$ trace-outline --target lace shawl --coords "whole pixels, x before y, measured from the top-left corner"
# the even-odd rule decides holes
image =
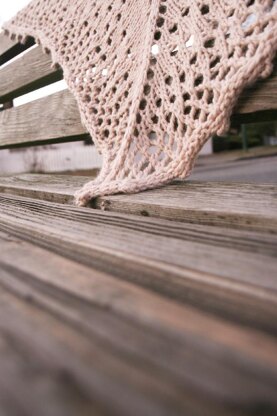
[[[24,42],[29,35],[44,47],[45,52],[51,53],[53,63],[61,66],[69,89],[76,98],[83,123],[103,157],[103,165],[98,178],[84,185],[76,195],[77,204],[83,205],[96,196],[121,192],[129,193],[157,187],[176,178],[185,178],[190,174],[196,157],[204,143],[214,134],[220,135],[228,129],[231,112],[242,89],[260,77],[267,77],[272,69],[272,63],[277,47],[277,3],[273,0],[34,0],[3,26],[7,34]]]

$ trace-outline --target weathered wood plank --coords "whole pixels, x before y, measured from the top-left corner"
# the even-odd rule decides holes
[[[13,296],[5,295],[1,287],[1,312],[5,317],[4,304],[11,301],[9,308],[6,312],[11,314],[8,319],[11,329],[7,328],[0,323],[0,415],[24,415],[39,414],[43,416],[72,416],[78,414],[92,414],[98,416],[106,414],[97,408],[98,406],[93,398],[89,397],[82,385],[73,378],[72,373],[64,363],[56,358],[59,353],[58,348],[52,340],[39,346],[37,331],[30,318],[30,324],[24,332],[19,334],[15,327],[15,319],[23,325],[20,311],[12,309],[21,308],[23,314],[23,308]],[[38,309],[33,308],[29,311],[40,315],[40,320],[44,317]],[[28,335],[35,340],[33,346],[28,341]],[[34,337],[30,334],[32,326],[36,333]],[[56,347],[55,356],[49,348],[50,343],[52,350]],[[60,324],[60,330],[64,335],[65,331]],[[45,321],[40,323],[45,327]],[[26,313],[24,317],[27,321]],[[48,325],[52,323],[50,319]],[[23,323],[27,326],[28,322]]]
[[[15,46],[18,42],[10,39],[9,36],[5,35],[3,31],[1,34],[0,32],[0,56],[7,52],[7,51]]]
[[[256,112],[260,111],[271,110],[277,110],[277,64],[276,62],[273,72],[270,77],[266,79],[257,81],[254,85],[244,90],[239,98],[238,103],[234,110],[234,114],[243,114]],[[260,120],[256,120],[257,123]]]
[[[179,233],[186,232],[186,236],[195,241],[203,242],[207,244],[211,243],[217,245],[228,247],[234,247],[251,252],[262,253],[275,256],[277,253],[277,235],[274,233],[268,233],[253,231],[232,229],[187,222],[183,221],[182,224],[174,224],[176,221],[166,222],[162,232],[179,238]],[[62,203],[72,203],[73,194],[81,185],[83,178],[78,176],[57,175],[24,174],[16,176],[0,178],[0,192],[11,195],[15,195],[47,201]],[[196,185],[195,197],[197,200],[198,192]],[[103,210],[103,207],[100,202],[96,205]],[[189,186],[200,184],[192,181]],[[157,209],[155,218],[160,216]],[[145,212],[139,217],[146,218]],[[222,194],[227,191],[224,185]],[[252,197],[252,204],[255,205],[255,199]],[[167,192],[167,187],[165,187],[163,192]],[[205,209],[205,203],[201,206]],[[113,212],[113,209],[105,211]],[[212,183],[208,185],[212,187]],[[167,218],[173,220],[175,218]],[[162,223],[158,222],[159,226]],[[114,212],[120,212],[119,210]]]
[[[177,181],[171,185],[154,190],[146,191],[138,194],[105,196],[97,198],[93,204],[94,208],[103,209],[107,211],[119,212],[144,216],[155,217],[184,222],[222,226],[234,228],[275,232],[277,231],[277,202],[276,197],[277,187],[272,184],[251,184],[216,182]],[[25,174],[12,177],[0,177],[0,192],[63,203],[72,203],[74,193],[85,183],[91,179],[89,177],[58,175],[47,175]]]
[[[199,237],[195,240],[182,224],[175,224],[169,221],[125,216],[63,205],[3,195],[0,201],[0,228],[75,260],[106,272],[111,272],[122,279],[134,282],[182,302],[186,302],[211,312],[273,332],[277,330],[276,258],[269,254],[253,253],[242,249],[237,235],[238,247],[233,243],[234,248],[226,247],[215,238],[211,238],[206,228],[207,239]]]
[[[85,403],[92,397],[106,403],[107,414],[130,414],[130,405],[136,409],[131,414],[140,414],[142,406],[152,405],[151,415],[158,413],[163,409],[163,414],[197,414],[220,415],[231,414],[235,406],[236,414],[250,414],[264,400],[272,411],[277,405],[274,385],[277,377],[276,341],[270,337],[247,328],[242,328],[218,318],[214,318],[186,306],[181,306],[138,287],[90,269],[12,237],[2,234],[0,238],[1,243],[0,264],[0,285],[2,289],[0,307],[0,332],[10,341],[8,351],[14,352],[15,341],[21,345],[20,351],[30,351],[32,362],[47,369],[50,375],[54,368],[59,371],[61,365],[75,381],[71,386],[74,400],[74,390],[86,392]],[[116,393],[122,397],[119,404],[114,402],[115,398],[113,382],[117,385]],[[14,252],[18,253],[18,263],[14,265]],[[33,336],[29,336],[33,325],[36,329]],[[124,387],[128,393],[123,399],[122,394]]]
[[[27,49],[34,44],[34,40],[31,38],[27,39],[27,41],[25,44],[21,44],[16,41],[12,40],[6,35],[5,35],[4,32],[0,33],[0,65],[4,64],[5,63],[11,59]]]
[[[211,183],[188,181],[173,184],[165,189],[161,188],[153,191],[148,191],[142,194],[109,196],[96,199],[94,206],[98,208],[103,207],[108,210],[165,218],[177,221],[184,221],[188,222],[248,229],[273,232],[277,232],[277,215],[276,186],[272,185],[243,184],[239,183],[225,183],[215,182]]]
[[[107,343],[103,346],[103,340],[84,335],[82,329],[75,331],[67,323],[54,318],[37,307],[18,300],[13,296],[1,291],[1,302],[0,331],[2,344],[6,344],[6,353],[3,357],[6,373],[1,373],[0,378],[4,399],[0,404],[4,409],[4,414],[11,414],[11,409],[18,408],[26,410],[26,415],[35,414],[37,408],[40,415],[66,416],[75,414],[116,416],[141,415],[181,415],[187,413],[200,416],[205,406],[195,403],[184,390],[170,379],[166,380],[164,376],[157,377],[152,366],[145,370],[146,364],[130,363],[129,357],[124,358],[113,352]],[[213,413],[208,409],[207,414],[211,416],[220,412]],[[215,412],[214,406],[210,405]]]
[[[41,47],[37,46],[24,54],[21,58],[2,68],[0,68],[0,77],[1,81],[0,86],[0,102],[4,102],[44,86],[62,79],[63,75],[62,71],[51,67],[51,57],[43,52]]]
[[[61,91],[61,92],[36,100],[21,106],[0,112],[0,148],[10,147],[15,145],[38,144],[50,143],[74,140],[82,140],[88,136],[81,122],[76,102],[73,96],[67,91]]]

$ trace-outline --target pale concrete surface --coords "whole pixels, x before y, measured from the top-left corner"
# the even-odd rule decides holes
[[[191,176],[190,175],[190,180],[221,181],[248,182],[265,183],[277,183],[277,155],[273,156],[255,157],[251,158],[251,157],[241,160],[235,160],[227,161],[214,158],[212,161],[203,161],[199,159]]]

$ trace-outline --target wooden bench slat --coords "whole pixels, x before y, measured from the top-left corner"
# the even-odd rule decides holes
[[[14,47],[18,42],[16,41],[11,40],[8,36],[4,34],[4,32],[0,33],[0,56],[4,54],[10,49]]]
[[[0,32],[0,65],[4,64],[5,63],[19,54],[27,49],[34,44],[34,40],[30,37],[25,44],[21,44],[16,41],[11,40],[11,39],[2,32],[1,34]]]
[[[237,326],[219,318],[212,317],[189,307],[179,305],[133,285],[95,271],[34,246],[3,234],[0,238],[1,243],[0,264],[0,285],[4,288],[0,304],[0,334],[9,334],[34,355],[35,362],[39,350],[42,355],[40,364],[53,368],[61,365],[75,375],[82,391],[84,378],[89,370],[91,375],[86,381],[90,395],[96,387],[92,380],[95,370],[100,370],[100,387],[104,380],[100,369],[109,374],[110,381],[125,387],[130,395],[135,385],[135,391],[141,400],[147,391],[147,387],[151,389],[151,402],[164,405],[162,396],[158,393],[161,386],[167,387],[170,392],[175,390],[175,401],[183,410],[190,405],[195,407],[198,399],[202,416],[204,403],[208,400],[209,410],[221,415],[220,410],[231,407],[233,399],[245,412],[245,397],[250,409],[265,396],[273,408],[277,406],[274,384],[277,376],[277,346],[272,338],[259,332]],[[102,394],[113,399],[110,389],[102,389]],[[38,330],[29,338],[32,323]],[[18,264],[14,266],[14,250],[18,253]],[[56,362],[63,348],[65,352],[61,362]],[[146,381],[146,385],[138,387],[141,376]],[[168,415],[175,414],[171,405]],[[189,390],[190,394],[184,394],[184,390]],[[46,362],[52,357],[52,364]],[[91,350],[86,349],[91,344]],[[43,339],[47,340],[43,346]]]
[[[97,198],[92,205],[96,208],[116,212],[162,218],[177,221],[222,226],[234,228],[275,232],[277,231],[277,202],[276,197],[277,187],[273,184],[252,184],[217,182],[177,181],[175,183],[155,190],[150,190],[138,194],[105,196]],[[79,176],[55,175],[24,174],[11,177],[0,177],[0,191],[28,197],[63,203],[73,203],[73,194],[92,178]]]
[[[79,413],[84,414],[88,412],[98,416],[102,414],[97,412],[98,406],[93,398],[88,395],[79,376],[79,372],[72,370],[73,365],[68,364],[69,352],[64,339],[64,346],[59,341],[59,337],[53,340],[53,335],[59,329],[63,335],[68,337],[69,330],[62,327],[63,325],[44,313],[39,309],[8,293],[1,286],[0,303],[0,310],[2,315],[0,319],[0,365],[1,369],[0,380],[0,415],[17,414],[38,414],[45,416],[49,413],[72,416]],[[81,357],[78,362],[81,370],[83,367]],[[46,336],[43,341],[42,328],[44,328]],[[72,354],[71,358],[76,364],[76,357]],[[64,349],[64,356],[60,353],[62,345]],[[77,335],[70,337],[73,343]],[[6,326],[2,319],[8,320]],[[93,365],[89,368],[93,374]],[[20,325],[19,332],[16,325]],[[48,326],[52,325],[51,332]],[[31,334],[33,329],[35,335]],[[91,375],[90,384],[93,377]]]
[[[164,234],[175,236],[178,238],[180,233],[184,232],[186,236],[194,241],[209,243],[226,247],[234,247],[251,252],[256,252],[275,256],[277,253],[277,235],[274,233],[266,233],[254,230],[249,231],[241,229],[220,227],[182,221],[181,224],[171,220],[169,223],[167,220],[162,228]],[[26,174],[16,176],[0,178],[0,192],[7,194],[39,199],[46,201],[62,203],[73,203],[73,192],[80,188],[83,177],[76,176],[54,175]],[[100,202],[104,202],[106,197],[101,197],[96,204],[102,213],[103,207]],[[197,200],[197,182],[188,182],[189,188],[196,184],[195,197]],[[136,212],[143,220],[147,219],[146,213]],[[120,212],[111,208],[105,212]],[[154,218],[159,218],[159,213],[156,209]],[[149,218],[149,223],[153,224],[153,220]],[[167,192],[167,186],[163,190]],[[162,223],[158,222],[160,228]],[[94,211],[87,214],[91,215]],[[213,186],[211,184],[206,186]],[[203,208],[205,211],[205,204]],[[144,194],[142,193],[142,199]]]
[[[257,359],[277,364],[277,356],[271,354],[273,346],[271,339],[266,334],[255,332],[249,328],[244,329],[217,316],[210,315],[184,304],[180,304],[157,294],[150,290],[117,278],[113,275],[101,272],[22,240],[0,232],[1,250],[0,256],[2,269],[6,276],[1,276],[1,284],[7,288],[12,288],[19,295],[24,292],[24,288],[38,298],[38,304],[45,298],[45,307],[51,308],[49,301],[51,297],[65,309],[70,307],[80,310],[87,308],[92,310],[99,308],[100,314],[106,315],[106,308],[108,304],[115,320],[132,322],[133,327],[140,326],[145,332],[149,329],[157,334],[170,335],[171,339],[184,341],[190,333],[202,337],[203,341],[218,343],[232,348],[236,351],[247,353]],[[264,349],[250,342],[251,335],[259,338],[264,344]],[[102,326],[89,322],[84,324],[98,330]],[[16,249],[19,260],[18,265],[14,265],[14,253]],[[119,335],[114,332],[109,333],[113,337]],[[64,295],[64,300],[59,296],[62,291]],[[221,336],[225,329],[225,337]],[[8,274],[11,280],[7,279]],[[45,267],[40,266],[45,263]]]
[[[117,195],[98,198],[95,202],[95,206],[99,208],[104,207],[108,210],[172,219],[175,221],[184,221],[205,224],[231,227],[273,232],[277,232],[277,205],[276,194],[277,186],[270,184],[250,184],[218,182],[206,182],[184,181],[183,183],[177,182],[164,188],[148,191],[143,194],[123,195]]]
[[[65,90],[31,102],[24,105],[0,112],[0,148],[10,147],[15,145],[40,144],[51,143],[74,140],[82,140],[89,136],[81,122],[76,102],[72,94]]]
[[[137,416],[144,414],[157,416],[162,413],[167,416],[178,415],[176,411],[165,411],[173,403],[185,414],[193,408],[195,415],[201,415],[204,405],[191,398],[181,389],[180,382],[178,390],[168,373],[168,380],[160,373],[158,377],[152,365],[147,371],[146,363],[139,361],[141,369],[136,362],[132,363],[104,344],[102,338],[84,335],[81,330],[72,329],[67,323],[46,313],[40,308],[8,294],[4,291],[0,296],[0,336],[2,351],[0,362],[5,371],[0,374],[0,386],[6,394],[0,404],[4,414],[12,414],[17,406],[19,415],[25,409],[27,414],[37,413],[43,416],[49,415],[53,405],[54,410],[52,414],[63,416],[73,416],[80,413],[89,415],[106,416],[118,415],[126,416],[130,414]],[[210,416],[220,414],[220,408],[215,414],[216,407],[211,405],[212,410],[206,413]],[[15,386],[17,391],[16,401],[14,397]],[[270,381],[265,390],[270,390]]]
[[[108,221],[107,212],[111,217],[110,224],[113,225],[113,220],[118,226],[118,220],[123,228],[128,227],[135,222],[141,223],[150,227],[149,232],[157,233],[158,232],[171,237],[180,238],[187,238],[193,241],[211,245],[224,247],[237,248],[244,251],[260,253],[275,256],[277,253],[277,235],[274,233],[266,233],[254,230],[248,231],[248,230],[228,228],[203,224],[186,222],[168,221],[168,219],[160,219],[157,212],[156,217],[148,218],[143,214],[138,217],[133,215],[130,217],[124,213],[110,210],[103,213],[103,209],[95,211],[90,209],[87,213],[88,217],[88,222],[94,221],[104,215],[105,221]],[[19,183],[18,177],[4,178],[0,185],[0,192],[6,195],[15,195],[41,199],[44,201],[59,202],[56,194],[48,192],[41,187],[41,182],[39,183],[40,187],[39,189],[35,187],[29,189],[24,187],[25,177],[34,176],[40,180],[41,175],[21,175],[22,183]],[[5,179],[15,179],[16,183],[15,187],[5,185]],[[74,186],[78,187],[79,177],[72,177],[72,180],[70,192]],[[66,197],[66,195],[60,194],[61,198]],[[56,178],[56,175],[52,177]]]
[[[0,403],[0,410],[3,415],[11,414],[38,414],[45,416],[50,414],[62,416],[73,416],[77,414],[104,416],[150,415],[157,416],[161,414],[168,416],[178,415],[175,406],[186,414],[202,415],[204,410],[204,405],[189,397],[182,390],[182,396],[176,389],[176,383],[171,383],[148,372],[144,368],[138,369],[128,363],[106,351],[107,349],[85,336],[80,332],[73,332],[69,326],[45,314],[41,309],[17,299],[13,296],[5,295],[6,302],[3,306],[3,294],[1,294],[0,338],[2,347],[1,352],[0,363],[5,372],[0,374],[0,388],[5,392],[5,396]],[[226,414],[224,410],[208,404],[212,409],[204,413],[210,416]],[[170,411],[166,411],[170,406],[168,401],[176,404]],[[14,392],[15,387],[17,392],[15,401]],[[10,325],[4,323],[5,318]],[[26,357],[32,357],[31,361]],[[14,409],[19,410],[14,413]]]
[[[21,58],[2,68],[0,68],[0,102],[5,102],[18,96],[22,95],[51,83],[61,80],[63,76],[62,70],[58,70],[54,68],[51,68],[51,57],[42,52],[42,47],[38,46],[25,53]]]
[[[277,327],[276,257],[275,256],[241,250],[239,236],[237,235],[238,247],[236,247],[234,235],[234,247],[219,245],[210,238],[196,241],[186,233],[186,227],[179,224],[174,227],[170,221],[125,216],[120,214],[114,214],[23,198],[2,195],[0,199],[0,226],[2,230],[13,233],[19,237],[33,242],[79,262],[116,275],[125,280],[131,281],[183,302],[188,302],[209,311],[216,312],[240,322],[244,321],[256,327],[276,331]],[[176,227],[184,232],[176,236]],[[172,233],[167,233],[171,226],[173,227]],[[202,228],[202,234],[210,232]]]
[[[276,98],[277,94],[277,61],[270,77],[263,80],[258,80],[255,84],[250,87],[245,89],[240,96],[237,104],[234,110],[234,114],[242,114],[251,113],[268,110],[277,110],[277,102]]]

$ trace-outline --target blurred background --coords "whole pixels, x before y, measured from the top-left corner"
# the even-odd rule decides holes
[[[191,179],[202,180],[218,180],[266,182],[277,182],[277,121],[266,121],[256,124],[254,119],[251,123],[243,124],[233,121],[229,132],[223,137],[212,137],[203,148],[197,161]],[[7,175],[21,173],[50,173],[54,172],[89,175],[95,175],[101,166],[101,159],[90,140],[85,141],[23,148],[0,150],[0,175]],[[13,106],[19,106],[28,102],[67,88],[66,82],[63,80],[17,98],[13,102]],[[19,10],[31,1],[29,0],[10,0],[6,2],[1,2],[0,11],[0,24],[9,19]],[[276,120],[276,116],[270,119]]]

